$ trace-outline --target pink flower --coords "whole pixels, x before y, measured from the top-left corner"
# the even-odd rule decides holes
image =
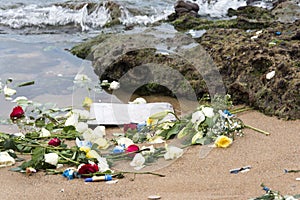
[[[24,111],[21,106],[16,106],[15,108],[14,106],[12,113],[11,111],[10,118],[13,120],[18,119],[24,116]]]
[[[139,147],[137,145],[133,144],[129,146],[128,146],[125,152],[128,153],[135,152],[139,151]],[[129,154],[128,156],[133,157],[135,156],[135,153],[131,153],[133,154]]]
[[[99,168],[97,164],[85,164],[83,165],[78,169],[78,173],[81,174],[87,174],[94,173],[99,171]]]
[[[123,126],[124,130],[125,134],[126,133],[128,129],[134,130],[137,129],[137,124],[132,123],[130,124],[124,124],[124,128]]]
[[[48,145],[55,146],[56,147],[60,145],[61,144],[61,140],[57,138],[52,138],[48,143]]]

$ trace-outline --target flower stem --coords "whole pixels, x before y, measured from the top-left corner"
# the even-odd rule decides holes
[[[167,112],[170,114],[174,115],[177,120],[180,121],[181,121],[177,115],[176,116],[175,112]]]
[[[165,177],[165,175],[157,173],[151,172],[135,172],[123,171],[119,173],[123,173],[126,174],[124,173],[138,174],[148,174],[157,176],[161,177]]]
[[[66,157],[59,152],[54,152],[56,153],[61,157],[66,160],[77,165],[81,164],[80,163],[71,159]]]
[[[252,108],[248,107],[241,107],[243,108],[238,108],[230,111],[230,113],[235,114],[243,112],[250,110],[252,110]]]
[[[245,128],[248,128],[263,134],[268,135],[266,136],[270,135],[270,133],[262,130],[249,125],[244,124]]]

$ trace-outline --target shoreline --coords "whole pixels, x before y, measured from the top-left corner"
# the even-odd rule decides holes
[[[164,199],[181,199],[185,198],[192,199],[247,199],[263,195],[264,193],[259,184],[263,183],[268,187],[279,191],[283,194],[296,195],[300,190],[300,182],[295,180],[300,175],[295,173],[284,174],[284,169],[298,169],[300,161],[300,150],[298,142],[300,138],[299,120],[291,121],[285,121],[266,116],[256,111],[248,111],[237,115],[247,124],[252,125],[270,132],[271,136],[266,136],[252,130],[245,129],[245,136],[237,138],[231,147],[224,149],[214,149],[205,157],[200,160],[199,156],[202,146],[193,146],[188,149],[181,158],[178,159],[170,165],[155,172],[167,175],[163,178],[149,175],[137,175],[133,182],[134,175],[130,174],[126,175],[124,179],[120,179],[117,184],[109,185],[103,182],[95,183],[86,183],[81,179],[77,179],[69,181],[60,175],[50,176],[44,176],[43,171],[28,177],[22,174],[8,171],[9,167],[0,169],[0,184],[5,185],[0,195],[1,199],[36,199],[40,198],[47,199],[132,199],[146,199],[150,195],[159,195]],[[252,166],[251,171],[244,173],[232,174],[228,173],[230,169],[241,167],[248,165]],[[113,129],[107,129],[107,134],[111,134]]]

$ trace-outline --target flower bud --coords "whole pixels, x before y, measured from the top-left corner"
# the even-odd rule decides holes
[[[11,120],[18,119],[24,116],[24,111],[21,106],[16,106],[15,108],[14,106],[12,113],[11,111],[10,118],[13,119]]]
[[[55,146],[56,147],[60,145],[61,144],[61,140],[57,138],[52,138],[48,143],[48,145]]]

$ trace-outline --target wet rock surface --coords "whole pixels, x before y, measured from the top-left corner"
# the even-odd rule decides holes
[[[267,28],[261,31],[263,32],[253,39],[252,37],[257,35],[255,31],[251,32],[242,31],[237,29],[220,29],[208,30],[206,34],[198,41],[208,52],[212,57],[215,63],[217,64],[228,91],[237,103],[245,103],[250,105],[266,114],[278,116],[282,118],[300,118],[300,42],[292,39],[300,24],[300,20],[293,24],[281,24],[280,26]],[[266,75],[275,70],[275,76],[267,80]],[[275,35],[279,30],[282,35]]]
[[[201,38],[195,39],[204,49],[212,59],[221,75],[227,93],[231,94],[234,99],[235,103],[245,103],[268,115],[275,115],[281,118],[288,119],[300,119],[300,47],[299,34],[300,20],[295,17],[293,22],[289,21],[281,21],[279,17],[280,10],[286,10],[284,1],[275,8],[271,10],[249,7],[243,7],[239,9],[228,11],[233,15],[237,15],[237,19],[227,20],[209,20],[200,18],[185,14],[170,22],[179,30],[200,29],[207,29],[207,31]],[[84,58],[89,55],[95,68],[95,72],[100,75],[100,79],[117,80],[134,67],[149,63],[170,66],[181,73],[186,79],[195,91],[196,96],[200,98],[209,91],[201,75],[205,77],[210,72],[205,72],[200,75],[196,73],[193,65],[180,57],[157,54],[155,49],[143,49],[125,52],[107,67],[103,70],[103,61],[99,52],[103,51],[98,44],[101,44],[108,35],[103,35],[73,48],[71,52],[80,57]],[[134,91],[141,94],[150,94],[154,92],[164,93],[168,95],[174,95],[174,91],[160,85],[149,84]],[[149,70],[145,69],[133,73],[129,73],[129,81],[141,79],[146,79],[145,74],[149,75]],[[175,87],[175,94],[186,95],[185,91],[179,82]],[[298,11],[294,9],[296,17]]]

